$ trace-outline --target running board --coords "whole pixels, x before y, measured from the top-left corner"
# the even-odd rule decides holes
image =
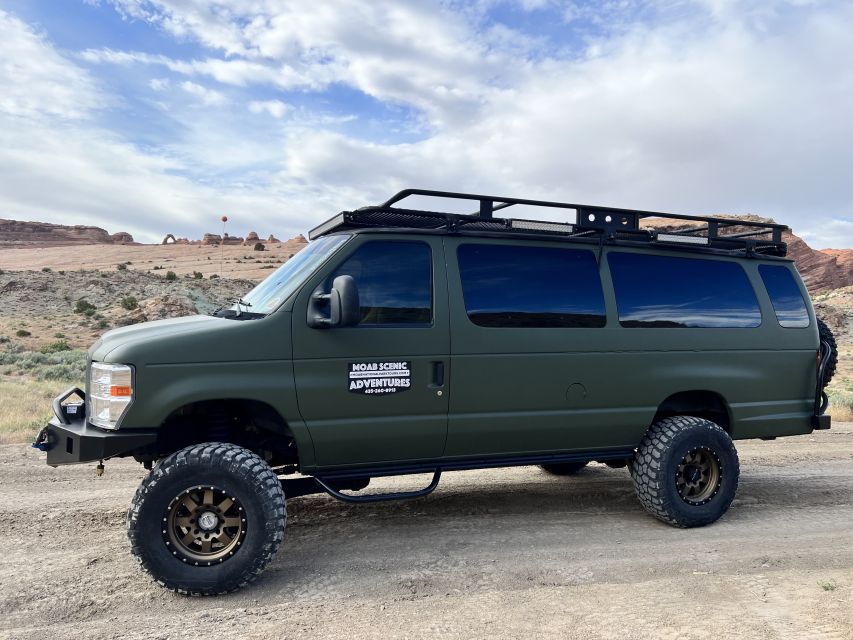
[[[329,494],[335,498],[342,501],[352,503],[365,503],[409,499],[426,496],[434,491],[438,485],[442,473],[440,469],[435,469],[431,483],[426,487],[417,491],[407,492],[381,493],[358,496],[345,494],[331,486],[327,482],[318,477],[314,477],[314,481],[324,490]]]

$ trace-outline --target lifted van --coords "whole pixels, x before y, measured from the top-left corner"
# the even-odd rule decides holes
[[[187,595],[226,593],[253,581],[270,561],[284,538],[287,498],[323,491],[350,503],[409,498],[430,494],[444,471],[535,464],[556,475],[574,474],[592,460],[630,470],[641,505],[656,518],[680,528],[707,525],[724,515],[736,493],[740,463],[732,440],[797,435],[831,427],[824,388],[835,367],[834,339],[815,316],[806,290],[782,240],[783,225],[508,198],[409,189],[380,205],[341,213],[311,231],[309,245],[231,307],[212,314],[146,323],[108,332],[90,348],[85,390],[72,388],[54,400],[54,417],[34,442],[53,466],[131,456],[151,471],[138,488],[127,517],[131,550],[157,582]],[[430,472],[433,481],[417,492],[363,493],[371,478]],[[470,215],[405,208],[401,202],[413,196],[434,198],[452,209],[461,203],[477,210]],[[567,223],[495,216],[508,208],[538,207],[566,215]]]

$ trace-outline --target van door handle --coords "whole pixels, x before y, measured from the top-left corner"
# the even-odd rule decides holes
[[[444,387],[445,366],[443,361],[436,361],[432,363],[433,373],[433,379],[432,386],[437,387]]]

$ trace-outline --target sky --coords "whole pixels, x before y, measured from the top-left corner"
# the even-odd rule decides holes
[[[292,237],[342,210],[380,202],[402,188],[417,187],[694,214],[759,214],[789,225],[816,248],[853,246],[853,2],[811,0],[322,0],[0,0],[0,217],[106,227],[111,232],[128,231],[141,241],[160,241],[166,233],[197,238],[220,229],[219,217],[227,214],[230,234]]]

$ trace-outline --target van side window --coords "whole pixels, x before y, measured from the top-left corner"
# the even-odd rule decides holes
[[[458,259],[465,305],[468,316],[473,323],[485,327],[603,327],[606,323],[606,313],[597,263],[591,251],[556,248],[477,244],[465,244],[458,247]]]
[[[343,263],[339,267],[329,279],[329,286],[336,276],[349,275],[353,277],[358,288],[362,317],[360,325],[429,325],[432,321],[432,254],[430,246],[422,242],[394,241],[372,241],[363,245]]]
[[[804,328],[809,326],[810,322],[806,305],[800,289],[788,267],[771,265],[759,265],[759,272],[767,290],[778,321],[782,327],[791,328]]]
[[[741,265],[735,262],[620,252],[610,252],[608,259],[615,291],[620,324],[624,327],[730,328],[759,327],[762,318],[755,293]]]

